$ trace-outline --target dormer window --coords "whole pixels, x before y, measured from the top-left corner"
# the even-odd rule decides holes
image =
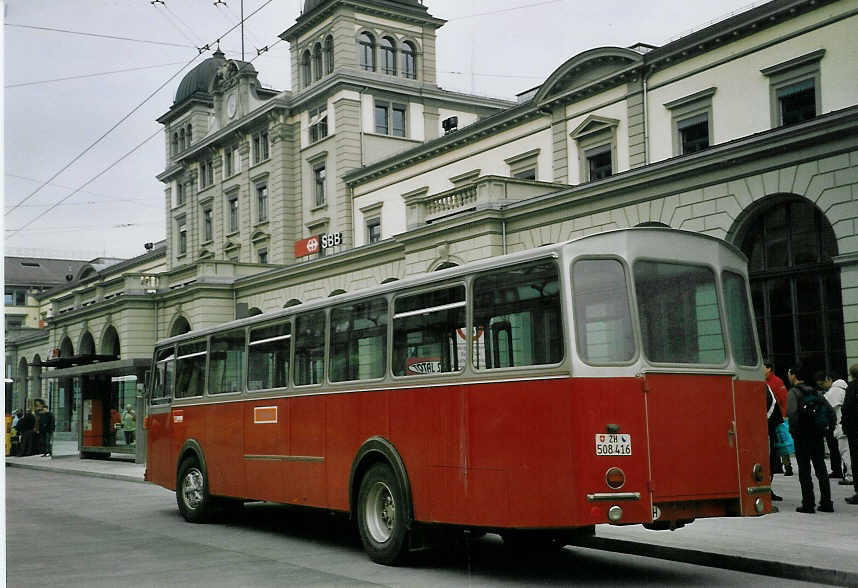
[[[396,50],[392,39],[388,37],[382,37],[380,44],[380,55],[381,69],[382,73],[389,75],[396,75]]]
[[[367,71],[375,71],[375,42],[373,37],[369,33],[363,32],[359,38],[359,58],[361,68]]]

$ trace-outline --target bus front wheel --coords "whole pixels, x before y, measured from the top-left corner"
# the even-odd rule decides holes
[[[387,565],[394,565],[402,561],[407,551],[407,519],[404,495],[400,484],[391,468],[386,463],[377,463],[367,471],[361,482],[358,498],[358,527],[363,546],[372,561]]]
[[[178,507],[182,515],[188,522],[199,523],[205,522],[209,519],[212,503],[212,498],[208,492],[208,484],[206,476],[195,458],[186,458],[180,466],[176,491]]]

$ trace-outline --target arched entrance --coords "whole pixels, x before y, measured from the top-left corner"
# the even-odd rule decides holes
[[[42,361],[40,355],[36,354],[33,359],[31,366],[32,367],[31,386],[31,397],[36,398],[43,397],[42,388]]]
[[[80,341],[79,348],[79,355],[95,355],[95,347],[94,340],[90,332],[86,331],[82,336]]]
[[[799,361],[814,370],[824,370],[838,377],[847,378],[840,276],[839,268],[832,262],[837,253],[837,241],[832,227],[820,209],[803,198],[790,195],[779,195],[763,200],[750,214],[741,233],[736,241],[748,258],[752,296],[763,354],[774,362],[776,371],[783,374],[789,366]]]
[[[56,431],[77,434],[77,407],[80,400],[79,378],[64,377],[57,380],[57,405],[53,411],[56,419]],[[68,358],[75,355],[71,339],[65,335],[60,344],[60,357]]]
[[[29,386],[28,373],[28,366],[25,358],[21,358],[18,365],[17,381],[21,395],[22,402],[25,406],[29,406],[29,402],[32,397],[29,393],[28,384]]]

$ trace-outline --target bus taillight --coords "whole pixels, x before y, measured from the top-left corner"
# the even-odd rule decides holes
[[[625,474],[619,467],[612,467],[607,471],[605,476],[606,484],[612,489],[619,489],[625,484]]]

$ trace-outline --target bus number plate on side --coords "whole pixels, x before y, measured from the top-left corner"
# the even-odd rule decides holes
[[[595,454],[598,456],[632,456],[631,439],[631,434],[595,434]]]

